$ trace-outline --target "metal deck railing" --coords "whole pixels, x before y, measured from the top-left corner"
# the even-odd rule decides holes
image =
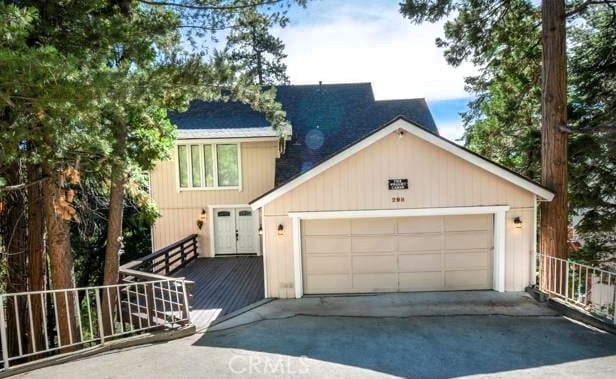
[[[537,254],[539,273],[539,289],[547,294],[561,299],[565,303],[583,310],[602,320],[616,325],[616,273],[599,268],[543,254]]]

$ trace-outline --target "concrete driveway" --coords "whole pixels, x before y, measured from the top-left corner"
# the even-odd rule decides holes
[[[465,376],[480,377],[573,377],[616,378],[616,336],[565,319],[523,294],[499,294],[491,292],[457,292],[438,294],[397,294],[372,296],[308,298],[297,301],[274,301],[218,325],[206,333],[165,343],[112,352],[73,362],[29,372],[17,377],[40,378],[253,378],[291,377],[308,378],[376,378],[385,377],[444,378]]]

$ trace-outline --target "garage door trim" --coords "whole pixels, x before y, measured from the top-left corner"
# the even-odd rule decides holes
[[[478,206],[472,207],[427,208],[345,211],[288,212],[288,216],[292,218],[293,226],[294,277],[295,296],[300,299],[303,295],[302,260],[302,247],[301,220],[363,218],[398,217],[439,216],[493,214],[494,218],[493,230],[494,234],[493,281],[493,290],[504,293],[505,253],[505,241],[506,225],[505,221],[506,213],[510,208],[509,206]]]

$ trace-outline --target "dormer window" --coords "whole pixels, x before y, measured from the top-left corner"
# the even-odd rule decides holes
[[[240,187],[240,153],[239,144],[223,144],[177,144],[178,166],[179,173],[178,177],[180,189],[227,189]]]

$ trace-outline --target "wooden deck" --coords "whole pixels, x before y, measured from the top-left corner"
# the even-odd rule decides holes
[[[204,327],[208,326],[217,319],[234,311],[260,300],[264,298],[263,269],[262,256],[240,256],[232,257],[198,258],[172,276],[179,277],[184,277],[189,280],[194,281],[191,317],[192,322],[198,327]]]

